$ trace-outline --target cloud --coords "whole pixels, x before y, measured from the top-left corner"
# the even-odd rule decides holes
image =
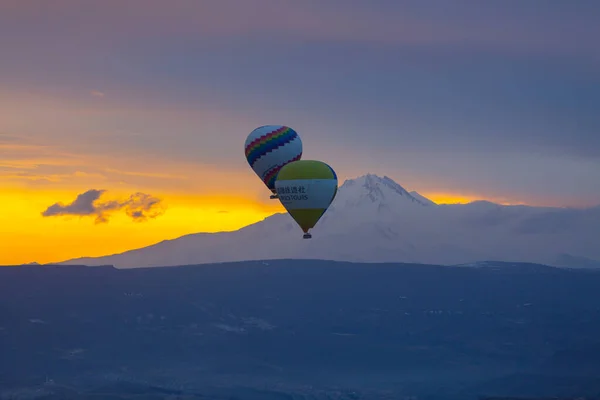
[[[107,180],[106,176],[99,173],[89,173],[80,171],[76,171],[73,173],[49,173],[39,172],[19,171],[19,165],[8,165],[0,163],[0,180],[14,180],[18,181],[43,182],[59,183],[60,182],[73,181],[74,178],[82,178],[88,181],[91,179],[102,180]],[[13,168],[18,170],[16,172],[12,172]],[[9,172],[2,172],[3,169]]]
[[[151,218],[155,218],[163,214],[165,210],[163,205],[160,199],[145,193],[138,192],[131,195],[126,199],[121,201],[117,200],[104,201],[100,201],[100,197],[107,191],[104,190],[91,189],[78,195],[74,201],[68,204],[56,203],[48,207],[41,215],[45,217],[73,215],[82,216],[96,216],[95,222],[96,224],[108,222],[110,214],[119,210],[124,210],[126,214],[136,222],[143,222]]]
[[[110,173],[129,176],[145,177],[166,179],[173,180],[173,179],[180,180],[186,180],[189,178],[185,176],[176,175],[165,173],[140,172],[136,171],[124,171],[111,168],[107,168],[103,171]]]
[[[0,108],[4,111],[0,130],[30,135],[49,147],[2,147],[2,143],[17,145],[0,135],[0,170],[8,168],[12,185],[36,187],[58,183],[78,188],[75,179],[55,175],[52,168],[68,164],[70,169],[104,172],[107,180],[87,182],[83,188],[132,185],[182,191],[226,190],[225,176],[230,175],[249,192],[255,181],[237,147],[251,129],[271,120],[297,128],[313,158],[328,160],[340,175],[355,175],[377,168],[384,174],[396,174],[401,181],[432,192],[483,193],[487,197],[557,204],[586,204],[599,198],[600,126],[600,69],[599,26],[600,2],[549,2],[543,7],[516,1],[493,1],[481,8],[475,0],[397,2],[389,0],[307,0],[300,2],[225,0],[188,1],[130,0],[125,8],[120,1],[87,2],[60,0],[40,14],[38,5],[15,0],[0,13],[0,42],[6,43],[0,75],[7,83],[0,91]],[[239,169],[239,174],[219,172],[220,168]],[[173,175],[190,176],[185,184]],[[50,179],[30,181],[32,174]],[[94,97],[91,92],[107,93],[105,98]],[[261,24],[247,15],[261,15]],[[232,16],[232,6],[243,11]],[[349,152],[357,158],[349,164]]]
[[[4,9],[0,20],[3,31],[21,45],[15,51],[23,51],[23,43],[41,46],[40,37],[50,42],[62,37],[61,46],[86,46],[96,52],[104,48],[128,47],[133,43],[144,41],[154,44],[157,38],[200,38],[205,41],[211,38],[230,38],[257,35],[307,39],[415,43],[472,43],[505,48],[541,49],[546,51],[598,53],[595,39],[599,30],[596,21],[600,11],[597,2],[555,2],[540,7],[524,2],[498,1],[481,6],[478,1],[405,1],[375,0],[368,2],[356,0],[307,0],[300,2],[284,2],[276,0],[206,0],[200,1],[176,0],[169,2],[154,0],[129,0],[125,8],[120,0],[105,0],[101,2],[83,2],[75,0],[61,0],[45,7],[41,14],[38,6],[22,1]],[[259,23],[248,15],[261,17]],[[232,8],[240,11],[232,14]]]
[[[18,136],[6,133],[0,132],[0,144],[9,143],[19,142],[23,140],[23,138]]]
[[[95,90],[90,92],[91,96],[96,97],[103,98],[105,97],[105,93],[99,91],[95,91]]]
[[[22,170],[30,170],[39,168],[41,166],[81,166],[83,157],[75,153],[68,152],[62,149],[62,146],[54,144],[41,144],[36,141],[26,137],[0,133],[0,168],[8,168]]]

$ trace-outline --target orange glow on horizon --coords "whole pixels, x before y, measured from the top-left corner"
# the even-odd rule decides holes
[[[456,194],[446,193],[423,193],[423,196],[429,199],[438,204],[466,204],[477,200],[481,200],[481,198]]]
[[[46,263],[63,261],[71,258],[108,255],[150,245],[166,239],[173,239],[190,233],[227,231],[234,230],[259,221],[277,212],[282,212],[282,207],[277,203],[260,203],[247,198],[218,195],[203,196],[199,195],[169,195],[161,196],[166,206],[166,212],[162,215],[144,222],[134,222],[122,210],[109,214],[109,221],[105,223],[95,224],[93,216],[63,216],[43,217],[41,214],[48,206],[57,202],[71,203],[79,193],[72,191],[45,191],[3,190],[0,194],[0,202],[3,206],[2,210],[0,230],[0,265],[20,264],[32,262]],[[106,200],[124,196],[119,192],[108,191]]]
[[[499,199],[491,198],[483,196],[469,195],[464,195],[452,193],[435,193],[425,193],[422,195],[431,200],[437,204],[467,204],[476,201],[489,201],[497,204],[504,205],[522,205],[526,203],[520,202],[516,202],[505,199]]]
[[[71,189],[57,190],[34,190],[18,188],[8,189],[0,191],[0,202],[3,206],[0,229],[0,265],[20,264],[32,262],[49,263],[80,257],[108,255],[146,246],[165,240],[200,232],[232,231],[259,221],[275,213],[285,211],[278,201],[269,200],[265,191],[264,201],[253,200],[247,195],[234,196],[221,194],[203,195],[175,194],[158,195],[164,202],[166,209],[165,214],[143,222],[134,222],[122,211],[110,212],[108,223],[95,224],[93,216],[62,216],[44,217],[40,214],[49,206],[58,202],[65,204],[72,202],[80,192]],[[429,193],[424,196],[439,204],[464,204],[478,199],[474,197],[443,193]],[[110,190],[100,199],[105,200],[126,198],[131,192],[120,190]]]

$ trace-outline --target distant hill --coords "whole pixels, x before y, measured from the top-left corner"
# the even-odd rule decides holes
[[[553,268],[539,264],[499,263],[457,267],[415,264],[365,264],[310,260],[270,260],[164,268],[118,269],[110,267],[28,266],[0,270],[0,393],[31,390],[51,378],[53,389],[80,398],[104,391],[145,393],[165,399],[178,391],[206,398],[341,399],[381,399],[408,396],[431,399],[474,399],[481,395],[572,396],[598,394],[600,378],[600,271]]]
[[[233,232],[199,233],[161,242],[147,247],[105,257],[68,260],[62,264],[113,265],[119,268],[127,268],[286,258],[299,259],[321,259],[358,262],[406,262],[447,265],[472,263],[484,260],[539,263],[556,266],[592,268],[600,267],[600,247],[597,239],[600,235],[600,207],[585,209],[572,209],[519,206],[504,206],[484,201],[479,201],[464,205],[438,205],[416,192],[410,193],[392,179],[369,174],[346,182],[340,188],[336,198],[313,232],[313,240],[302,240],[301,231],[288,214],[277,214],[255,224]]]

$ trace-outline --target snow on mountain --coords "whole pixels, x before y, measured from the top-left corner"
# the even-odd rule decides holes
[[[415,191],[411,191],[410,194],[411,195],[416,199],[419,200],[424,203],[430,205],[437,205],[435,202],[429,199]]]
[[[437,205],[415,192],[411,194],[390,178],[369,174],[343,182],[333,203],[313,231],[313,240],[303,240],[301,231],[288,214],[277,214],[234,232],[204,233],[193,234],[116,255],[96,258],[81,258],[67,261],[62,264],[111,265],[121,268],[182,265],[216,262],[294,258],[302,258],[365,262],[408,262],[452,265],[473,263],[483,260],[494,260],[512,262],[533,262],[564,266],[576,266],[578,260],[589,260],[588,266],[600,259],[600,247],[597,240],[600,235],[600,207],[584,210],[519,206],[505,206],[483,201],[460,205]]]

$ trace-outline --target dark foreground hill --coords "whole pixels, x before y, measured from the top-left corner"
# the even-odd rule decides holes
[[[0,397],[77,398],[173,398],[185,394],[195,399],[378,399],[416,396],[420,398],[463,399],[482,395],[559,396],[600,395],[600,272],[560,269],[531,264],[491,264],[484,268],[394,264],[364,264],[283,260],[277,261],[143,269],[119,270],[109,267],[20,267],[0,269]]]

